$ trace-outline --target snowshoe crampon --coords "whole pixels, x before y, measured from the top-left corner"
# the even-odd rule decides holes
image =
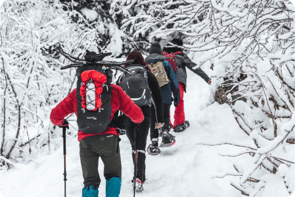
[[[175,133],[176,131],[176,133],[185,131],[190,125],[190,123],[186,120],[184,123],[184,124],[179,125],[175,126],[174,131]]]
[[[161,147],[170,147],[176,143],[175,136],[174,136],[166,131],[164,131],[163,134],[162,138],[162,142],[160,146]]]
[[[148,154],[151,155],[155,156],[156,155],[160,154],[161,152],[160,148],[157,146],[152,145],[154,144],[150,144],[147,149]]]
[[[135,191],[138,192],[142,192],[144,190],[143,185],[144,181],[143,183],[139,178],[136,178],[135,185]],[[134,180],[133,182],[133,188],[134,186]]]
[[[162,142],[160,146],[162,148],[169,147],[173,146],[176,142],[175,138],[173,141],[174,142],[168,143],[164,143]]]

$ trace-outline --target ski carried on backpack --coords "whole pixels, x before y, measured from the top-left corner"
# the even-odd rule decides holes
[[[119,70],[123,72],[127,72],[128,73],[129,71],[120,65],[129,64],[133,62],[133,60],[124,61],[120,62],[110,61],[104,61],[103,58],[112,54],[111,52],[105,53],[97,54],[94,52],[86,51],[86,56],[85,54],[84,59],[77,58],[70,55],[63,51],[63,50],[60,45],[56,46],[56,50],[60,53],[65,57],[74,63],[60,68],[62,70],[74,67],[80,67],[89,65],[93,65],[99,67],[103,67],[103,65],[105,69],[114,69]]]

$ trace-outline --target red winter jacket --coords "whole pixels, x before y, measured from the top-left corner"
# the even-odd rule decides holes
[[[111,119],[113,119],[113,116],[116,111],[119,110],[129,117],[132,121],[136,123],[140,123],[144,120],[144,116],[141,110],[130,98],[123,90],[120,86],[115,85],[111,84],[112,90],[111,98],[112,112]],[[76,93],[76,89],[75,89],[51,111],[50,118],[53,124],[58,126],[62,125],[65,117],[70,114],[74,112],[77,117],[77,106]],[[85,134],[81,131],[78,132],[78,140],[79,142],[86,137],[96,135],[107,134],[118,135],[116,129],[112,127],[108,127],[108,128],[105,132],[96,134]]]

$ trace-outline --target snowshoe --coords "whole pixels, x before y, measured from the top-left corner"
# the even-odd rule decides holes
[[[158,141],[152,141],[152,144],[149,145],[147,149],[148,154],[153,155],[157,155],[161,153],[161,151],[159,147],[158,146]]]
[[[184,124],[179,125],[175,126],[174,131],[175,132],[177,133],[182,132],[187,129],[190,125],[188,121],[186,120],[184,123]]]
[[[164,131],[163,134],[162,138],[162,142],[160,146],[161,147],[170,147],[176,143],[175,136],[174,136],[166,131]]]
[[[143,185],[144,181],[143,183],[139,178],[136,178],[135,185],[135,191],[138,192],[142,192],[144,190]],[[133,184],[133,188],[134,186],[134,181],[132,179]]]
[[[171,124],[167,125],[163,124],[165,125],[163,127],[158,129],[159,135],[161,138],[163,136],[163,132],[165,131],[169,132],[172,127],[173,129],[173,126]]]

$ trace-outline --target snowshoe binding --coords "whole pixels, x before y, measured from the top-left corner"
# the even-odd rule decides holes
[[[176,143],[175,136],[174,136],[168,132],[166,131],[164,131],[163,134],[162,138],[162,142],[160,146],[161,147],[170,147]]]
[[[143,185],[144,181],[143,183],[139,178],[136,178],[135,185],[135,191],[138,192],[142,192],[144,190]],[[133,188],[134,186],[134,181],[132,181],[133,183]]]
[[[152,144],[149,145],[147,149],[148,154],[156,156],[154,155],[157,155],[161,153],[160,147],[159,149],[158,145],[158,141],[153,141],[152,139]]]
[[[175,132],[177,133],[185,131],[190,125],[190,123],[186,120],[184,123],[184,124],[179,125],[175,126],[174,131]]]

